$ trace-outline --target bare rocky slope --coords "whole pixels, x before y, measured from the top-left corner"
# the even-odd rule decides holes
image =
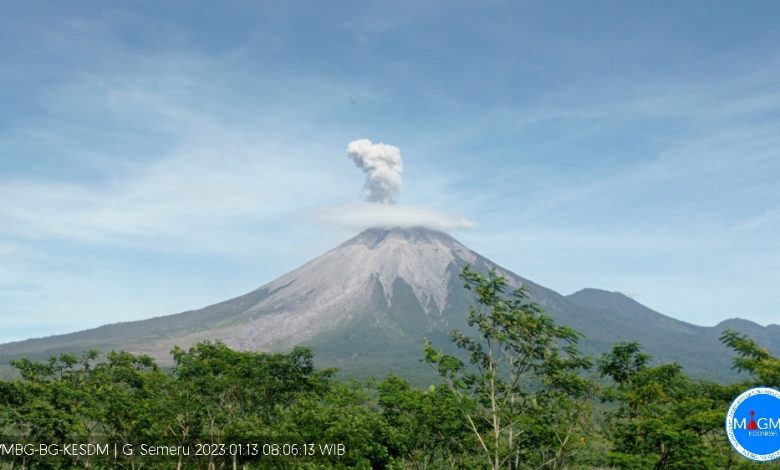
[[[776,353],[780,351],[780,325],[764,327],[744,320],[730,320],[715,327],[702,327],[675,320],[649,309],[621,294],[588,288],[566,297],[525,279],[478,255],[447,234],[423,228],[369,229],[319,257],[248,294],[198,310],[133,322],[112,324],[85,331],[0,345],[0,364],[25,355],[39,360],[59,351],[78,352],[91,348],[103,351],[118,349],[153,355],[163,364],[170,364],[170,351],[175,344],[185,348],[201,340],[220,340],[233,347],[246,350],[281,351],[300,344],[313,347],[321,365],[338,367],[348,374],[381,376],[391,372],[422,377],[429,371],[419,361],[424,336],[442,346],[448,345],[447,332],[454,328],[467,328],[465,314],[472,299],[457,276],[467,263],[479,270],[496,269],[515,286],[526,285],[532,297],[555,319],[584,333],[583,350],[595,354],[605,351],[616,341],[639,340],[658,362],[678,361],[696,376],[715,379],[734,379],[730,366],[731,352],[720,344],[717,337],[727,327],[746,332]]]

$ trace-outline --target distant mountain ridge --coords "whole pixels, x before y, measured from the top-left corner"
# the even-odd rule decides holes
[[[483,272],[493,267],[514,286],[526,285],[533,301],[538,302],[553,318],[584,333],[583,350],[595,354],[606,351],[614,342],[638,340],[659,362],[679,361],[693,375],[716,379],[735,377],[730,368],[731,352],[717,340],[725,327],[745,332],[777,354],[780,350],[780,325],[764,327],[745,320],[728,320],[715,327],[700,327],[662,315],[619,293],[587,288],[566,297],[517,275],[477,254],[443,232],[418,227],[366,230],[343,244],[250,293],[197,310],[139,321],[114,324],[79,332],[0,345],[0,363],[25,355],[40,359],[57,352],[79,352],[92,347],[103,351],[118,349],[153,355],[162,363],[170,363],[169,352],[175,344],[184,348],[202,340],[220,340],[234,348],[261,351],[284,350],[299,344],[312,346],[321,364],[340,367],[347,373],[381,375],[391,372],[423,375],[427,369],[419,363],[423,337],[443,346],[448,344],[447,334],[452,328],[467,329],[466,312],[472,300],[458,276],[466,263]]]

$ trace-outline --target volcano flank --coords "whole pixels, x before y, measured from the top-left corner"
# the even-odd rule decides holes
[[[170,364],[170,350],[175,346],[186,348],[203,340],[219,340],[236,349],[260,351],[285,351],[297,345],[312,346],[320,365],[338,367],[344,374],[382,376],[390,372],[421,377],[430,372],[420,361],[424,337],[438,346],[449,345],[448,332],[453,329],[467,329],[466,316],[473,299],[458,276],[466,264],[481,272],[493,268],[514,287],[526,286],[530,295],[552,318],[581,332],[584,352],[596,354],[608,350],[614,342],[637,340],[659,362],[679,361],[694,376],[720,380],[735,378],[730,366],[731,352],[717,340],[727,326],[746,333],[776,353],[780,352],[780,325],[762,326],[743,320],[729,320],[715,327],[700,327],[662,315],[621,294],[588,288],[566,297],[523,278],[485,258],[443,232],[417,227],[413,228],[370,229],[279,278],[247,294],[202,309],[139,321],[113,324],[75,333],[0,345],[0,362],[24,356],[40,359],[59,352],[79,353],[92,347],[101,351],[119,349],[152,355],[162,364]]]

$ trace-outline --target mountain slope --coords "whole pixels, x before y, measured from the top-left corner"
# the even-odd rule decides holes
[[[748,321],[757,328],[749,329],[738,323],[725,322],[715,327],[702,327],[683,322],[661,314],[642,305],[621,293],[604,291],[596,289],[584,289],[566,297],[580,309],[581,314],[586,314],[593,326],[583,328],[594,350],[600,350],[617,341],[640,341],[647,352],[652,355],[656,363],[679,362],[688,370],[699,376],[710,378],[717,378],[735,376],[730,372],[732,352],[720,343],[719,337],[725,329],[732,328],[747,334],[771,349],[776,353],[780,352],[780,335],[757,334],[778,326],[763,327]],[[599,328],[595,325],[602,325],[609,328]]]
[[[53,352],[121,349],[154,355],[161,363],[170,363],[169,352],[174,345],[187,347],[199,341],[220,339],[234,348],[263,351],[287,349],[298,343],[313,346],[321,364],[339,367],[350,373],[384,375],[387,371],[422,376],[428,369],[419,363],[424,336],[440,346],[448,345],[447,334],[452,328],[467,329],[465,314],[472,300],[458,276],[466,264],[483,271],[493,267],[514,286],[526,285],[533,300],[542,305],[551,316],[585,334],[584,350],[600,354],[617,341],[639,340],[651,354],[663,361],[677,360],[695,375],[712,378],[734,377],[729,370],[731,353],[717,341],[723,325],[749,333],[777,352],[780,348],[777,326],[764,327],[739,320],[712,328],[691,325],[659,314],[620,294],[589,288],[566,297],[521,277],[489,261],[444,233],[422,228],[405,229],[369,229],[319,257],[248,294],[198,310],[140,321],[110,325],[82,332],[0,345],[0,362],[26,355],[41,359]]]

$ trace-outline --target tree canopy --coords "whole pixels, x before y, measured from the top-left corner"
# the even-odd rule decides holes
[[[520,289],[511,289],[495,271],[480,273],[467,268],[461,273],[466,288],[474,294],[474,305],[467,311],[469,329],[450,333],[456,352],[445,353],[440,345],[424,343],[422,358],[439,373],[441,380],[419,389],[400,376],[389,376],[379,381],[360,382],[335,380],[334,370],[316,368],[313,350],[301,347],[282,353],[236,351],[217,341],[172,350],[174,367],[163,370],[151,357],[116,351],[103,355],[91,350],[79,355],[59,354],[40,362],[23,359],[13,362],[19,379],[0,382],[0,468],[64,469],[69,468],[364,468],[416,469],[451,468],[520,469],[531,468],[738,469],[759,466],[735,453],[726,439],[722,424],[730,401],[752,385],[780,387],[780,360],[749,337],[727,329],[720,340],[735,352],[734,367],[747,374],[741,383],[721,384],[693,379],[677,364],[655,364],[636,342],[620,343],[594,361],[579,352],[579,333],[554,321]],[[130,446],[135,452],[48,454],[16,452],[36,445],[106,444]],[[141,455],[142,446],[161,447],[156,454]],[[761,468],[779,468],[777,462]]]

